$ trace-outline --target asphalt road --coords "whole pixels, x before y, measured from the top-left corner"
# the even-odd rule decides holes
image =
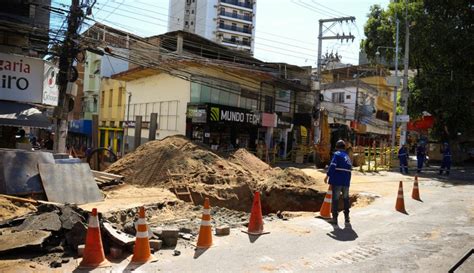
[[[352,224],[345,227],[341,213],[339,226],[335,227],[309,213],[286,221],[282,220],[266,223],[265,229],[271,233],[254,239],[239,230],[231,230],[231,236],[214,237],[215,246],[203,252],[196,252],[190,248],[178,248],[182,254],[178,256],[172,256],[173,250],[162,250],[157,253],[158,261],[137,267],[129,265],[129,260],[125,260],[109,269],[93,270],[99,272],[118,272],[134,270],[136,272],[446,272],[467,252],[474,247],[474,179],[455,181],[451,178],[447,181],[427,173],[419,179],[422,202],[410,199],[412,177],[406,177],[405,190],[405,206],[408,214],[398,213],[394,209],[398,186],[395,182],[401,178],[397,175],[387,176],[376,184],[390,183],[389,187],[393,187],[393,196],[382,196],[369,206],[351,210]],[[457,272],[474,272],[474,257],[470,257]]]

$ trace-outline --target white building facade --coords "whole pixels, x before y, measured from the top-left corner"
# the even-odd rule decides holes
[[[253,54],[254,49],[256,14],[256,0],[174,0],[169,2],[169,12],[168,31],[173,31],[182,30],[197,34],[210,40],[232,48],[242,50]]]

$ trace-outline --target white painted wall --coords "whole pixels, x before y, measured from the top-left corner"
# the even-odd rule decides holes
[[[177,108],[177,122],[175,130],[158,129],[156,139],[162,139],[168,136],[180,134],[181,135],[185,135],[186,131],[186,119],[187,103],[190,102],[190,82],[177,77],[173,77],[167,74],[161,74],[147,77],[132,81],[127,82],[127,92],[131,92],[131,105],[145,103],[164,103],[171,101],[178,101]],[[133,144],[134,128],[130,128],[128,133],[129,147],[133,149]],[[148,138],[149,133],[148,129],[142,129],[142,143],[145,143]],[[160,114],[166,114],[164,113],[158,113],[159,115],[158,123],[160,124]],[[127,116],[129,104],[127,107],[125,114]],[[152,111],[148,108],[148,115]],[[131,121],[133,115],[130,110]],[[131,111],[134,107],[130,107]],[[142,108],[142,113],[142,116],[144,112]]]
[[[345,110],[345,118],[349,120],[354,120],[355,109],[356,87],[348,87],[344,88],[331,89],[323,90],[322,93],[324,97],[324,101],[323,105],[325,105],[330,110],[329,116],[333,116],[331,112],[342,112],[343,107]],[[332,103],[332,94],[340,92],[344,92],[344,103]],[[349,99],[347,98],[348,94],[350,97]]]
[[[169,11],[168,28],[168,32],[179,30],[183,30],[184,26],[185,3],[187,1],[183,0],[169,0]]]

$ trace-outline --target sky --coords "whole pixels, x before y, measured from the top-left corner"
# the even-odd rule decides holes
[[[323,35],[344,34],[352,33],[356,40],[342,43],[340,41],[330,40],[323,41],[322,53],[337,53],[342,56],[342,63],[357,64],[360,40],[364,38],[363,27],[366,21],[370,6],[378,4],[385,8],[390,1],[386,0],[257,0],[255,46],[254,57],[269,62],[283,62],[296,65],[316,67],[319,20],[353,15],[356,19],[354,23],[335,24],[331,29],[333,33],[328,31]],[[160,34],[167,32],[169,2],[178,0],[97,0],[91,16],[96,20],[105,24],[145,37]],[[65,0],[52,0],[53,5],[69,5],[71,1]],[[58,28],[63,25],[61,21],[52,18],[52,28]],[[94,21],[86,21],[91,25]]]

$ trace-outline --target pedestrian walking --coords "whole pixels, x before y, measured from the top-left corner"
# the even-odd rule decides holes
[[[349,189],[350,185],[352,164],[349,155],[346,153],[345,148],[346,146],[344,140],[339,140],[336,144],[336,152],[335,152],[328,170],[327,175],[324,180],[325,183],[329,183],[332,187],[332,216],[333,218],[331,222],[332,224],[337,225],[338,209],[339,197],[342,191],[344,206],[345,223],[350,223],[349,210],[350,206],[349,199]]]
[[[400,164],[400,171],[403,175],[403,173],[408,174],[408,150],[406,144],[403,144],[400,148],[398,152],[398,156]]]
[[[443,145],[442,149],[441,151],[443,155],[442,163],[439,173],[441,176],[445,170],[447,176],[449,176],[450,172],[451,162],[451,151],[448,143],[446,141]]]
[[[419,173],[422,171],[424,160],[425,162],[426,151],[425,146],[420,142],[417,147],[417,173]]]

